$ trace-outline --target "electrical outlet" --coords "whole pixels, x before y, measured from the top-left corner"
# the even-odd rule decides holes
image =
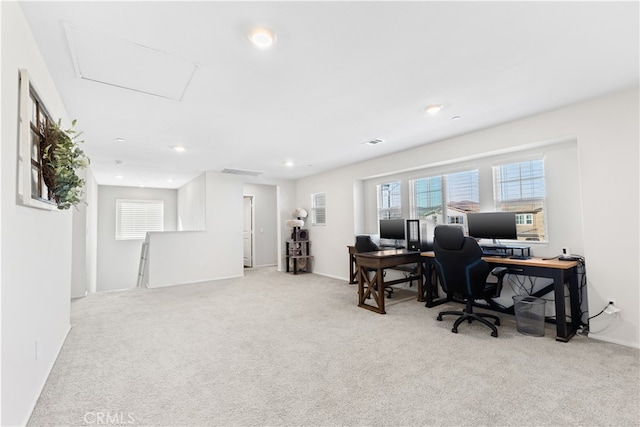
[[[617,307],[615,298],[608,298],[607,301],[608,303],[604,311],[605,313],[609,314],[613,314],[617,313],[621,311],[620,308]]]

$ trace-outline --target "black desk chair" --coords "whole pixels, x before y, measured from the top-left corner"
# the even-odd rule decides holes
[[[356,235],[355,249],[357,253],[378,251],[381,249],[373,241],[369,235]],[[393,288],[387,287],[384,289],[387,293],[387,297],[390,299],[393,293]],[[373,271],[372,269],[368,269],[368,271]],[[385,272],[382,273],[385,274]]]
[[[448,226],[442,225],[436,227],[434,233],[434,246],[436,270],[441,284],[445,292],[450,296],[461,296],[466,302],[466,308],[462,311],[443,311],[438,314],[437,320],[441,321],[443,315],[455,315],[460,317],[453,324],[452,332],[457,333],[458,326],[466,320],[470,323],[474,320],[479,321],[492,329],[492,336],[497,338],[498,334],[496,326],[500,326],[500,319],[495,315],[473,312],[473,304],[475,300],[482,299],[490,300],[500,295],[503,279],[508,270],[504,267],[497,267],[492,270],[488,263],[482,260],[482,251],[476,241],[472,238],[464,236],[462,229],[458,226]],[[498,278],[497,283],[490,283],[486,281],[490,273]],[[493,324],[484,318],[489,318],[495,320]]]

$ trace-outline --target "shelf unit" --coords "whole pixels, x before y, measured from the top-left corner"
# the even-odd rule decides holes
[[[293,239],[286,241],[285,256],[286,272],[295,274],[302,273],[311,273],[311,265],[313,257],[310,253],[310,242],[308,239],[302,240],[298,240],[299,234],[295,229],[292,235]]]

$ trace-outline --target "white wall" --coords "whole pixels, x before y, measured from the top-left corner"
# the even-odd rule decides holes
[[[26,68],[43,101],[54,118],[62,118],[63,123],[71,123],[17,2],[0,2],[1,14],[1,149],[1,246],[1,302],[0,315],[2,346],[1,351],[0,385],[1,403],[0,424],[4,426],[25,425],[70,327],[70,295],[72,215],[70,211],[46,211],[21,206],[16,203],[17,186],[18,122],[18,68]]]
[[[163,233],[150,233],[148,258],[149,262],[149,287],[156,287],[198,282],[231,277],[243,276],[242,221],[242,180],[236,176],[206,171],[206,231]]]
[[[565,193],[568,201],[548,205],[549,245],[536,247],[536,256],[555,255],[561,246],[582,247],[587,265],[590,315],[599,312],[604,306],[608,297],[616,298],[623,311],[616,317],[600,317],[591,321],[592,337],[636,347],[640,346],[640,304],[638,264],[638,200],[639,186],[638,159],[639,123],[638,90],[635,89],[584,102],[532,117],[457,137],[299,180],[296,191],[298,204],[308,204],[312,193],[325,191],[327,199],[327,226],[311,228],[314,241],[315,273],[348,279],[348,258],[345,246],[353,243],[357,224],[367,224],[365,220],[354,219],[359,199],[367,199],[358,193],[358,181],[377,175],[424,168],[430,165],[454,164],[488,152],[507,154],[514,150],[529,149],[536,144],[573,139],[577,141],[577,168],[571,168],[579,177],[565,175],[564,165],[554,160],[547,165],[547,182],[564,191],[563,181],[569,179],[578,182],[577,194],[573,191]],[[626,220],[608,214],[614,206],[624,206]],[[574,215],[582,215],[582,230],[575,229],[580,219]],[[376,212],[364,212],[365,216]]]
[[[137,283],[142,240],[115,240],[115,225],[116,199],[164,200],[164,226],[166,231],[175,231],[177,222],[177,190],[112,186],[98,186],[98,208],[99,212],[97,224],[97,291],[115,290],[135,287]]]
[[[209,171],[205,173],[206,203],[206,230],[201,232],[150,233],[149,252],[148,256],[149,272],[148,287],[157,287],[208,281],[240,276],[244,275],[243,256],[243,198],[245,186],[275,186],[276,200],[276,240],[278,269],[282,269],[282,256],[284,241],[289,230],[282,226],[294,208],[294,182],[287,180],[271,180],[258,177],[246,177]]]
[[[254,210],[254,230],[253,267],[277,265],[278,259],[277,199],[277,187],[274,185],[267,185],[245,184],[243,190],[245,195],[253,196]]]
[[[206,229],[206,210],[205,206],[206,198],[206,175],[204,172],[177,190],[177,205],[178,225],[177,229],[180,231],[193,231],[197,230],[202,231]]]
[[[96,233],[95,220],[97,216],[97,185],[90,169],[81,170],[79,174],[85,181],[84,199],[87,203],[81,203],[72,210],[73,225],[72,232],[72,266],[71,289],[71,297],[74,298],[85,296],[88,292],[95,292],[95,270],[97,254],[97,249],[95,237]]]

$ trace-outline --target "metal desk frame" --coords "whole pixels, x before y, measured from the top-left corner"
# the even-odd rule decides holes
[[[535,292],[531,296],[542,297],[550,292],[554,292],[554,300],[556,317],[555,321],[547,320],[548,322],[556,324],[556,341],[568,342],[575,334],[580,323],[580,308],[577,267],[579,265],[577,261],[563,261],[556,259],[533,258],[524,260],[496,257],[482,257],[493,267],[507,267],[511,274],[554,279],[552,283]],[[425,262],[425,286],[427,290],[432,289],[432,276],[431,272],[434,267],[435,252],[425,252],[421,254]],[[451,300],[450,296],[434,299],[432,292],[426,292],[426,307],[433,307]],[[492,307],[481,306],[489,309],[514,315],[514,310],[513,306],[503,310]],[[570,320],[567,320],[567,308],[565,303],[566,291],[568,289]]]

